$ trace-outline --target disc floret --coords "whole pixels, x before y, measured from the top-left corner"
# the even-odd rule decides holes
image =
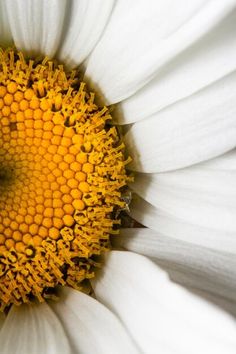
[[[121,190],[129,179],[124,168],[130,159],[124,159],[124,146],[121,142],[116,128],[110,125],[111,117],[106,107],[100,108],[94,102],[94,94],[86,92],[84,83],[78,81],[75,70],[68,74],[61,65],[57,65],[47,58],[39,62],[24,58],[23,53],[17,53],[12,50],[0,50],[0,228],[0,304],[2,309],[11,304],[19,305],[23,302],[29,302],[32,296],[42,302],[47,296],[47,289],[60,285],[68,285],[78,289],[82,281],[94,277],[95,256],[109,249],[109,235],[115,232],[114,225],[119,224],[119,220],[113,219],[114,210],[125,207],[121,196]]]

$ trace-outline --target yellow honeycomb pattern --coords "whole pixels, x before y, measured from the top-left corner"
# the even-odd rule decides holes
[[[120,220],[113,220],[111,216],[114,210],[124,207],[120,189],[125,186],[130,178],[126,176],[125,166],[130,160],[123,157],[124,146],[120,141],[116,128],[109,125],[111,118],[107,108],[99,108],[94,102],[94,94],[86,92],[84,83],[79,82],[75,72],[66,73],[63,67],[46,58],[40,62],[25,59],[22,53],[17,53],[10,49],[0,51],[0,209],[0,300],[2,309],[12,303],[18,305],[23,302],[28,302],[33,297],[37,297],[41,302],[45,298],[46,290],[59,284],[72,286],[78,288],[81,281],[94,275],[94,256],[109,248],[109,235],[114,232],[113,227]]]

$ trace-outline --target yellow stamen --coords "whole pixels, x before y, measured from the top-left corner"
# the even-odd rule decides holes
[[[112,227],[120,221],[111,219],[114,209],[125,207],[120,190],[130,178],[126,176],[125,166],[128,161],[123,158],[123,147],[115,127],[109,127],[107,123],[112,119],[106,106],[101,109],[94,103],[94,95],[86,92],[84,83],[79,83],[76,77],[76,72],[66,73],[61,65],[57,66],[47,58],[39,63],[25,59],[22,53],[16,53],[12,50],[0,50],[0,200],[0,307],[2,311],[7,305],[29,302],[32,296],[41,301],[48,297],[47,289],[60,285],[68,285],[78,289],[81,282],[94,276],[94,267],[98,265],[93,258],[109,248],[109,235],[115,232]]]

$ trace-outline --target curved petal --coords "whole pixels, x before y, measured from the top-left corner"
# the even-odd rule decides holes
[[[50,57],[54,56],[60,42],[61,35],[66,8],[67,0],[53,0],[49,1],[45,0],[7,0],[6,3],[8,17],[15,45],[18,49],[23,51],[30,55],[47,55]]]
[[[140,352],[136,348],[131,338],[117,317],[108,309],[96,300],[85,294],[70,288],[62,288],[60,295],[60,303],[53,302],[51,305],[53,309],[62,322],[69,339],[74,353],[86,354],[90,353],[117,354],[123,353],[131,354]]]
[[[236,71],[218,82],[191,96],[168,107],[164,110],[149,118],[134,124],[125,136],[125,142],[133,160],[129,166],[129,168],[142,172],[163,172],[181,168],[201,162],[220,155],[232,149],[236,146],[236,121],[235,117],[236,113],[236,108],[235,104],[236,96]]]
[[[1,45],[7,46],[11,44],[12,40],[12,36],[9,23],[7,16],[6,6],[6,2],[4,0],[0,0],[0,45],[3,46]]]
[[[202,163],[201,162],[201,167],[206,169],[209,170],[228,171],[232,171],[232,173],[235,173],[236,169],[236,149],[233,149],[227,153],[217,157],[217,158],[206,161]]]
[[[176,285],[172,283],[162,271],[146,258],[129,252],[112,251],[108,257],[100,277],[92,283],[97,297],[119,316],[140,346],[144,353],[186,353],[197,354],[201,352],[212,353],[234,353],[236,343],[235,330],[235,323],[230,316]]]
[[[232,160],[232,170],[229,169],[224,171],[220,166],[216,169],[207,168],[208,162],[184,169],[160,174],[137,174],[134,181],[130,186],[136,193],[153,206],[160,212],[168,213],[172,217],[197,226],[203,227],[225,233],[236,233],[236,172],[235,168],[236,160],[236,150],[234,150],[234,163]],[[236,250],[236,237],[235,239],[235,252]]]
[[[146,0],[141,0],[133,2],[132,0],[119,0],[116,5],[115,9],[103,36],[89,58],[86,75],[104,93],[107,103],[116,103],[128,97],[133,94],[153,78],[163,67],[166,64],[180,53],[211,31],[217,24],[231,12],[235,5],[235,1],[230,0],[222,2],[195,0],[190,2],[185,0],[176,2],[164,0],[159,1],[149,0],[148,7]]]
[[[64,29],[62,45],[60,46],[58,55],[60,60],[64,62],[71,67],[77,66],[84,61],[96,44],[103,32],[112,10],[114,4],[114,0],[100,0],[96,1],[90,0],[72,0],[70,3],[70,8],[64,25]]]
[[[195,289],[190,287],[187,289],[196,295],[202,297],[203,299],[208,301],[221,308],[225,311],[232,315],[236,318],[236,305],[235,301],[231,301],[222,297],[210,293],[203,290]]]
[[[222,287],[222,282],[216,282],[208,276],[203,276],[203,274],[197,274],[197,272],[190,271],[189,269],[175,265],[164,263],[158,261],[157,263],[168,273],[171,280],[195,292],[205,293],[208,295],[204,297],[209,301],[222,308],[229,313],[234,316],[236,316],[235,286],[234,288],[232,283],[231,287],[225,286],[225,288]]]
[[[182,278],[174,277],[178,282],[183,281],[183,274],[188,275],[189,279],[188,285],[203,290],[225,297],[232,300],[236,301],[236,253],[232,252],[226,252],[214,249],[203,245],[181,240],[173,234],[164,233],[145,228],[136,229],[133,228],[129,229],[122,229],[120,236],[114,238],[115,246],[121,246],[127,250],[147,256],[169,271],[171,275],[177,271],[182,272]],[[202,237],[199,233],[199,243]]]
[[[120,102],[119,107],[121,112],[118,122],[127,124],[141,120],[182,99],[189,96],[232,72],[236,69],[236,9],[228,17],[209,33],[181,54],[167,65],[144,87],[126,100]]]
[[[199,224],[194,225],[186,221],[180,219],[166,212],[160,210],[140,198],[135,198],[131,205],[131,216],[140,223],[148,227],[153,230],[169,235],[178,239],[199,245],[202,245],[216,250],[235,253],[236,247],[235,232],[230,232],[219,230],[213,228],[200,226]]]
[[[1,354],[7,354],[11,353],[24,354],[28,353],[33,354],[49,354],[53,353],[62,354],[70,354],[71,352],[68,341],[60,322],[48,305],[45,303],[42,304],[32,305],[22,305],[19,307],[12,307],[0,332]]]

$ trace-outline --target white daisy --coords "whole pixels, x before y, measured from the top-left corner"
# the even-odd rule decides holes
[[[2,46],[12,45],[30,56],[41,55],[56,58],[70,68],[78,67],[85,73],[85,79],[102,97],[107,105],[115,105],[113,113],[117,124],[124,125],[126,146],[133,160],[129,167],[135,174],[135,180],[130,187],[134,192],[130,210],[131,216],[147,228],[122,229],[120,237],[114,236],[114,250],[109,253],[100,274],[91,281],[95,298],[68,287],[60,287],[59,301],[17,306],[12,306],[7,316],[1,315],[1,329],[0,333],[1,353],[113,353],[235,353],[235,305],[236,275],[235,208],[236,184],[235,180],[236,140],[235,70],[236,62],[236,1],[214,1],[124,0],[40,0],[0,0],[0,41]],[[188,286],[188,291],[173,283],[161,268],[165,269],[174,280]],[[197,289],[198,296],[192,292]]]

